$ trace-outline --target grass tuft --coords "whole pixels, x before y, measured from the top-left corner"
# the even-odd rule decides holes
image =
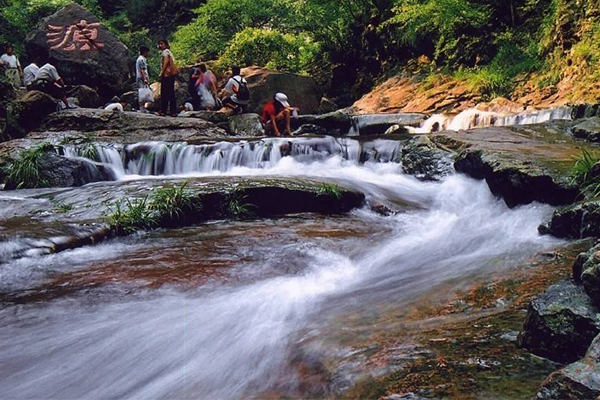
[[[320,196],[332,197],[338,200],[342,199],[342,193],[341,189],[338,185],[323,183],[317,190],[317,195]]]
[[[247,196],[240,190],[234,190],[229,193],[228,213],[230,218],[235,219],[249,219],[255,217],[255,212],[256,206],[252,204],[247,202]]]
[[[44,155],[55,150],[54,146],[48,143],[44,143],[30,149],[23,151],[14,159],[10,160],[4,168],[5,183],[6,187],[19,189],[26,188],[36,188],[49,186],[49,182],[41,177],[41,160]]]

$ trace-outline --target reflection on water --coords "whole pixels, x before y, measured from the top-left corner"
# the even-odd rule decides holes
[[[306,335],[318,337],[337,316],[361,313],[385,303],[398,307],[441,283],[465,279],[515,266],[524,258],[557,244],[551,239],[537,235],[537,226],[552,208],[535,204],[510,210],[490,193],[485,183],[454,175],[441,183],[423,183],[399,173],[397,164],[359,165],[335,157],[305,165],[286,157],[271,169],[236,168],[227,174],[320,177],[360,189],[373,198],[397,204],[416,204],[391,217],[383,217],[362,209],[346,217],[303,216],[253,222],[217,223],[188,229],[155,232],[50,257],[28,259],[19,267],[10,263],[2,282],[20,281],[19,289],[38,294],[70,286],[74,290],[21,299],[23,304],[6,303],[0,314],[0,385],[6,398],[242,398],[275,388],[288,394],[298,389],[298,378],[290,364],[292,348]],[[30,286],[10,274],[33,269],[53,271],[40,277]],[[3,283],[8,294],[12,285]]]

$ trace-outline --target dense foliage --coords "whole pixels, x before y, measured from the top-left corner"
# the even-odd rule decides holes
[[[223,67],[233,64],[261,64],[277,69],[312,74],[324,85],[330,95],[345,104],[371,88],[376,80],[401,68],[408,60],[423,56],[430,60],[430,73],[444,73],[469,83],[475,91],[491,96],[509,93],[520,75],[537,71],[540,86],[556,84],[573,64],[583,68],[582,75],[596,77],[600,60],[598,10],[593,0],[583,0],[575,5],[566,0],[177,0],[166,2],[155,0],[76,0],[99,16],[133,52],[141,44],[150,45],[163,36],[171,39],[173,52],[181,63],[218,59]],[[0,0],[0,41],[12,41],[19,47],[28,31],[39,19],[65,5],[69,0]]]

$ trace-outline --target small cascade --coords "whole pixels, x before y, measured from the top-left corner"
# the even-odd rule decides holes
[[[537,124],[553,120],[568,120],[572,119],[572,108],[568,107],[559,108],[532,112],[513,114],[504,114],[495,112],[479,110],[475,108],[466,110],[453,117],[440,114],[435,114],[423,122],[419,128],[407,127],[410,133],[427,133],[448,130],[456,131],[493,126],[508,126]]]
[[[298,162],[305,163],[320,161],[333,157],[338,157],[352,164],[368,162],[397,162],[401,147],[401,143],[397,141],[380,140],[364,143],[348,138],[323,137],[319,138],[262,139],[257,141],[225,142],[200,145],[190,145],[183,143],[144,142],[120,147],[96,144],[95,149],[96,162],[111,169],[117,180],[129,175],[150,176],[181,175],[199,173],[227,172],[237,167],[256,169],[265,169],[275,166],[283,157],[291,157]],[[83,153],[75,147],[66,147],[65,156],[82,158]]]

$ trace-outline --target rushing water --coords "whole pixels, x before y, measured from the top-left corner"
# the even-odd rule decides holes
[[[560,108],[529,112],[510,114],[479,110],[475,108],[468,109],[455,116],[449,116],[441,114],[437,114],[433,115],[423,122],[419,128],[408,127],[409,131],[416,133],[427,133],[445,130],[457,131],[494,126],[508,126],[538,124],[553,120],[570,120],[572,115],[572,108],[568,107],[562,107]]]
[[[388,218],[360,209],[345,217],[306,216],[253,222],[211,224],[187,229],[143,234],[61,254],[8,261],[1,267],[0,292],[8,294],[0,314],[0,387],[3,399],[64,398],[90,399],[119,398],[180,398],[233,399],[258,396],[272,389],[284,394],[299,393],[299,379],[291,357],[308,337],[318,338],[336,316],[359,315],[384,304],[400,308],[414,297],[447,282],[464,280],[514,267],[533,254],[556,245],[555,240],[537,235],[537,226],[552,208],[536,204],[510,209],[491,194],[485,183],[454,175],[439,183],[424,183],[402,173],[399,164],[392,162],[398,149],[382,142],[365,146],[353,141],[337,142],[316,150],[317,145],[277,147],[264,141],[247,147],[233,144],[171,147],[164,145],[161,159],[142,155],[164,144],[143,144],[124,149],[103,147],[102,160],[119,171],[122,181],[150,174],[184,174],[188,176],[263,175],[319,178],[359,189],[370,197],[400,206],[401,212]],[[36,294],[27,301],[13,302],[15,291]],[[360,157],[365,151],[378,157]]]

